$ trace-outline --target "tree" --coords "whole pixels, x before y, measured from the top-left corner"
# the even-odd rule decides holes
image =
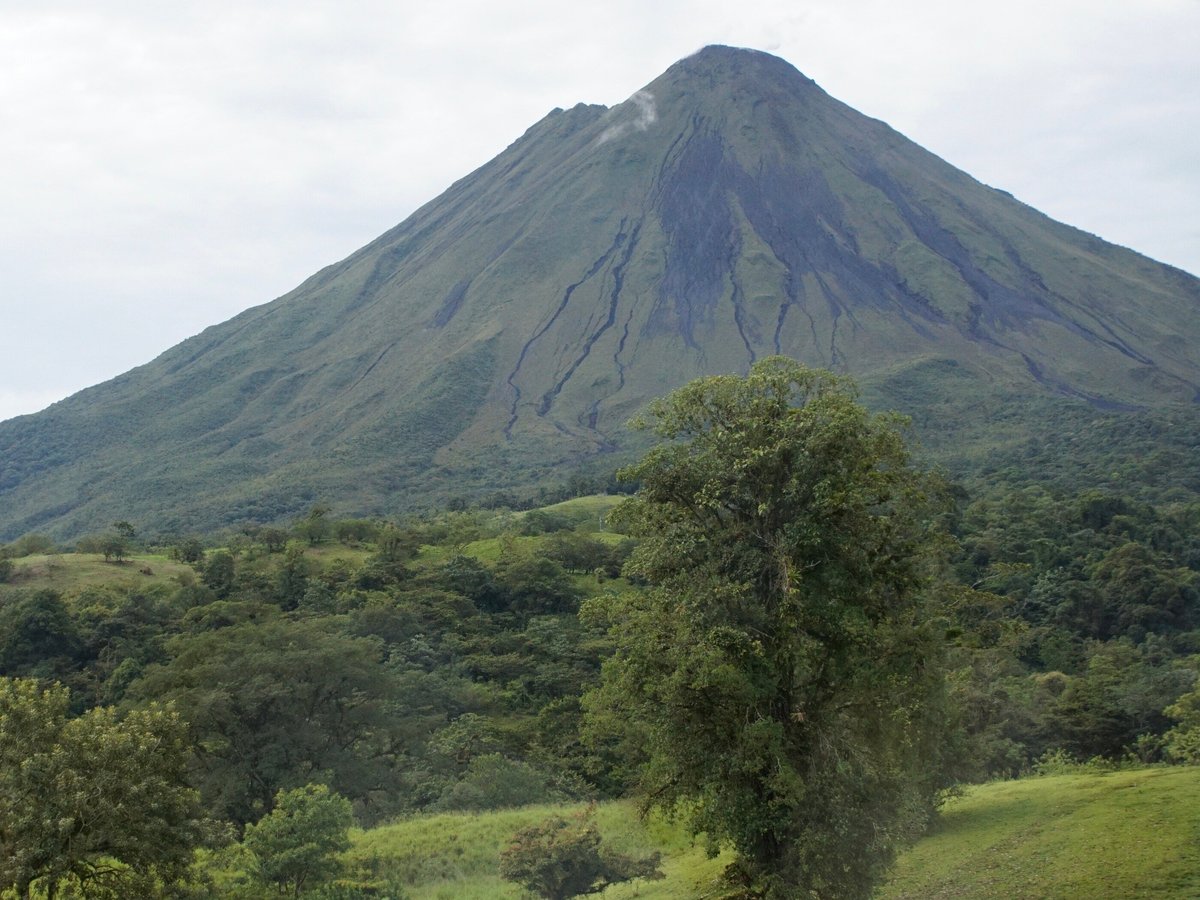
[[[195,536],[182,539],[170,549],[172,557],[184,563],[195,565],[200,564],[204,559],[205,549],[203,543]]]
[[[286,545],[288,540],[288,532],[284,529],[272,526],[262,528],[256,532],[258,539],[262,541],[269,553],[277,553],[282,551]]]
[[[323,542],[329,536],[331,529],[331,524],[327,516],[331,508],[323,504],[317,504],[312,507],[306,517],[295,524],[293,530],[297,536],[313,545]]]
[[[1165,709],[1164,713],[1178,723],[1164,735],[1166,753],[1169,759],[1179,762],[1194,765],[1200,764],[1200,685],[1196,689],[1180,695],[1176,701]],[[1200,663],[1200,658],[1193,658],[1193,664]]]
[[[638,859],[614,853],[602,846],[602,840],[589,809],[568,819],[554,816],[517,832],[501,855],[500,870],[502,878],[518,883],[545,900],[559,900],[602,891],[609,885],[644,877],[654,879],[663,877],[659,870],[660,854]]]
[[[575,612],[581,592],[559,564],[548,558],[519,553],[511,557],[501,559],[495,569],[495,583],[502,606],[494,609],[482,606],[485,611],[509,611],[523,616]]]
[[[283,610],[290,610],[297,608],[304,596],[309,584],[310,562],[305,558],[303,548],[299,546],[289,546],[285,552],[284,559],[277,572],[275,582],[275,599]]]
[[[564,570],[574,573],[589,573],[608,566],[613,556],[613,549],[607,544],[581,533],[570,531],[561,531],[553,534],[546,542],[544,551],[546,556],[561,565]]]
[[[589,614],[609,621],[619,649],[605,667],[603,686],[588,699],[594,735],[623,728],[650,758],[639,783],[645,804],[685,815],[694,830],[735,848],[737,859],[727,874],[751,897],[867,897],[900,843],[933,812],[938,791],[942,696],[941,634],[925,609],[931,480],[911,468],[896,418],[866,413],[845,381],[776,356],[756,363],[747,377],[700,378],[650,407],[650,425],[665,441],[620,475],[642,486],[612,517],[642,540],[626,571],[651,583],[650,591],[590,602]]]
[[[98,548],[106,562],[111,561],[119,563],[123,561],[129,550],[129,541],[122,533],[114,532],[100,537]]]
[[[273,810],[254,824],[246,825],[243,843],[256,857],[258,881],[276,886],[281,893],[297,897],[308,888],[327,882],[341,871],[341,863],[337,855],[350,847],[348,831],[353,823],[351,803],[322,784],[308,784],[302,787],[276,793]]]
[[[510,759],[499,753],[488,753],[471,758],[462,778],[448,787],[433,806],[434,810],[466,810],[475,811],[510,808],[562,799],[562,794],[554,790],[547,775],[526,762]]]
[[[266,619],[177,636],[168,645],[169,663],[148,668],[144,677],[130,686],[130,696],[172,700],[187,710],[195,740],[194,759],[204,802],[237,823],[257,820],[279,789],[290,789],[316,779],[330,778],[331,787],[356,800],[366,800],[372,792],[385,792],[395,779],[392,768],[400,749],[395,744],[398,693],[393,675],[380,664],[383,651],[378,641],[344,635],[332,621]]]
[[[72,884],[91,897],[99,887],[130,897],[135,892],[123,887],[152,876],[160,887],[183,877],[204,831],[196,794],[186,784],[185,726],[171,709],[154,705],[119,718],[112,708],[94,708],[78,718],[68,718],[68,691],[59,684],[43,690],[35,680],[2,678],[0,682],[0,889],[13,888],[18,898],[28,898],[34,885],[50,900],[64,887]]]
[[[119,535],[127,542],[132,542],[136,536],[136,526],[125,520],[121,520],[113,523],[112,527],[115,533]]]
[[[64,677],[76,668],[82,653],[82,641],[77,627],[59,593],[48,588],[35,591],[9,594],[0,606],[0,674],[48,677]]]
[[[211,554],[204,563],[201,575],[201,580],[214,594],[219,599],[226,599],[232,593],[236,578],[236,564],[231,554],[223,550]]]
[[[47,536],[35,533],[30,533],[19,538],[10,545],[8,549],[11,557],[18,558],[39,554],[49,554],[55,552],[56,546],[53,540]]]

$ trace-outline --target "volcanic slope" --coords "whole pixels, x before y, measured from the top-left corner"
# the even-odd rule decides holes
[[[912,370],[951,372],[960,383],[1079,399],[1110,409],[1195,401],[1200,383],[1200,280],[1058,222],[955,169],[886,126],[839,103],[782,59],[754,51],[711,46],[679,62],[620,106],[556,109],[495,158],[366,247],[280,298],[206,330],[147,364],[35,414],[0,423],[0,539],[36,529],[67,536],[125,517],[153,530],[183,530],[292,514],[320,498],[342,512],[368,513],[412,507],[437,497],[554,478],[629,445],[623,423],[648,400],[701,374],[745,371],[754,359],[777,352],[875,384]]]

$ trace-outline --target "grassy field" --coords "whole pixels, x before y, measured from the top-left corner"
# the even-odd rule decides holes
[[[1101,898],[1200,898],[1200,768],[1177,767],[1039,777],[972,787],[947,805],[937,829],[900,857],[890,881],[878,892],[880,900],[932,900],[936,898],[1074,900]],[[498,858],[514,831],[554,814],[570,815],[582,806],[536,806],[490,813],[422,816],[354,834],[347,860],[355,870],[403,891],[408,900],[486,900],[529,897],[498,877]],[[726,854],[713,859],[677,825],[660,821],[641,822],[630,803],[602,803],[594,813],[605,842],[617,851],[638,855],[662,851],[664,879],[615,885],[598,896],[612,900],[699,900],[720,895],[719,878],[730,857]]]
[[[351,567],[357,567],[363,565],[370,556],[374,553],[374,549],[363,546],[349,546],[333,541],[314,546],[304,546],[304,554],[307,558],[325,566],[336,563],[341,563]]]
[[[545,512],[563,514],[572,518],[598,518],[606,515],[616,506],[626,498],[622,495],[595,494],[571,499],[540,508]]]
[[[544,805],[480,814],[464,813],[421,816],[353,834],[354,845],[345,858],[355,870],[402,889],[407,900],[493,900],[529,897],[520,888],[499,878],[498,859],[515,831],[555,815],[570,816],[585,809],[577,805]],[[662,851],[665,879],[658,881],[641,880],[607,889],[603,897],[649,900],[688,900],[709,895],[729,858],[708,859],[702,847],[694,843],[679,825],[655,820],[642,823],[631,804],[620,802],[597,805],[594,818],[606,845],[616,851],[638,856]]]
[[[880,900],[932,900],[936,898],[1043,898],[1200,898],[1200,768],[1179,767],[1051,776],[974,787],[946,806],[938,829],[901,857]]]
[[[65,554],[33,555],[13,560],[14,568],[8,583],[12,586],[67,591],[95,585],[116,583],[121,584],[134,583],[141,587],[174,581],[176,576],[186,573],[185,577],[194,576],[192,567],[163,555],[136,553],[119,562],[106,562],[100,554],[67,553]]]
[[[196,571],[192,566],[161,554],[135,552],[119,562],[105,561],[102,555],[82,553],[41,554],[17,558],[7,584],[17,588],[51,589],[64,593],[76,592],[84,588],[106,584],[145,587],[165,583],[176,584],[196,577]],[[312,547],[304,547],[305,557],[322,567],[337,564],[352,568],[360,567],[373,551],[360,547],[351,547],[332,542]],[[279,554],[260,553],[250,567],[267,570],[282,558]]]

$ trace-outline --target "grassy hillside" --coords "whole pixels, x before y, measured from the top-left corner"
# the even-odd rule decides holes
[[[1183,767],[1055,776],[979,785],[946,806],[938,829],[900,858],[892,878],[880,895],[887,900],[954,898],[1192,898],[1200,896],[1200,769]]]
[[[401,887],[409,900],[485,900],[528,897],[520,888],[499,878],[497,859],[515,831],[554,815],[569,815],[582,810],[582,806],[544,805],[482,814],[447,814],[424,816],[354,834],[354,846],[346,856],[355,869],[371,873],[392,888]],[[607,845],[624,854],[647,855],[657,850],[663,852],[665,880],[658,882],[639,881],[610,888],[605,897],[682,898],[699,897],[710,891],[728,859],[711,860],[676,826],[659,821],[642,823],[630,802],[605,803],[596,808],[596,821]]]
[[[880,900],[931,900],[935,898],[1108,898],[1123,897],[1188,898],[1200,896],[1200,770],[1192,766],[1036,777],[977,786],[947,804],[937,829],[901,857],[890,880],[879,893]],[[476,900],[529,897],[498,877],[497,860],[514,831],[552,815],[576,812],[580,806],[539,806],[489,813],[422,816],[357,833],[347,859],[352,868],[413,900]],[[728,858],[712,859],[678,827],[661,821],[641,822],[628,802],[599,805],[595,817],[606,842],[618,851],[636,854],[662,851],[664,879],[616,885],[599,895],[610,900],[699,900],[720,895],[718,880]]]
[[[88,553],[55,553],[33,555],[13,560],[13,570],[8,580],[12,586],[63,591],[81,589],[88,586],[117,583],[123,586],[137,585],[143,587],[162,584],[174,584],[177,576],[194,577],[194,572],[190,567],[161,554],[134,553],[121,561],[105,561],[103,555]]]

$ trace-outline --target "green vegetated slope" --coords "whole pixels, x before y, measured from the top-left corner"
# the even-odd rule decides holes
[[[1200,768],[1178,767],[1061,774],[974,786],[947,803],[932,833],[900,856],[889,880],[878,892],[879,900],[932,900],[936,898],[1030,900],[1085,898],[1193,898],[1200,894]],[[580,806],[538,806],[473,815],[455,814],[423,816],[353,834],[354,848],[345,855],[351,866],[402,887],[411,900],[479,900],[528,896],[498,876],[498,857],[515,831],[550,816],[580,812]],[[692,900],[721,896],[719,876],[729,857],[708,858],[702,843],[692,840],[678,827],[659,820],[643,823],[630,803],[601,803],[595,817],[606,844],[626,853],[662,852],[664,879],[611,886],[598,896],[611,899]]]
[[[516,828],[599,797],[597,822],[616,850],[633,854],[663,850],[665,880],[610,887],[607,897],[678,898],[714,896],[728,856],[712,859],[676,825],[640,822],[622,797],[638,764],[636,750],[584,741],[583,695],[599,682],[602,663],[614,654],[614,637],[579,607],[637,587],[618,575],[632,543],[612,529],[608,514],[619,497],[584,496],[536,509],[467,509],[391,522],[338,519],[319,507],[284,528],[242,528],[147,550],[136,537],[124,563],[59,550],[33,534],[0,549],[0,675],[69,685],[75,712],[110,703],[126,711],[173,699],[194,729],[194,775],[208,814],[241,824],[259,819],[277,790],[320,779],[351,800],[361,824],[345,877],[357,885],[400,885],[410,898],[516,897],[496,876],[498,851]],[[1167,760],[1195,737],[1200,616],[1200,485],[1165,476],[1186,447],[1159,434],[1105,430],[1095,413],[1062,429],[1079,459],[1040,484],[1029,472],[1054,465],[1061,451],[1033,442],[963,490],[948,524],[957,538],[946,634],[964,781],[1028,773],[1049,758]],[[1121,886],[1121,872],[1102,873],[1130,855],[1153,862],[1155,896],[1190,896],[1196,833],[1195,767],[992,782],[950,803],[939,828],[902,861],[894,883],[901,896],[1100,896],[1140,895],[1090,893],[1092,871]],[[221,856],[209,867],[241,890],[249,879],[245,865]],[[1099,435],[1116,435],[1113,447],[1083,452]],[[1112,851],[1110,831],[1139,853]],[[1088,487],[1103,475],[1107,490]]]
[[[174,586],[179,575],[193,575],[191,568],[160,553],[134,553],[117,562],[106,561],[101,554],[87,553],[53,553],[32,555],[14,560],[12,571],[5,582],[15,587],[74,591],[116,582],[131,588]]]
[[[981,384],[969,371],[951,361],[925,358],[894,367],[881,377],[862,381],[863,400],[874,409],[899,411],[911,418],[911,437],[916,455],[928,464],[939,466],[978,495],[1019,485],[1041,484],[1051,490],[1071,492],[1088,489],[1153,496],[1155,502],[1191,499],[1200,489],[1200,470],[1194,465],[1195,449],[1200,443],[1200,407],[1192,404],[1166,404],[1156,408],[1133,411],[1102,410],[1079,399],[1028,395],[997,384]]]
[[[543,805],[471,815],[447,814],[419,817],[353,834],[354,846],[345,856],[351,868],[375,874],[382,881],[400,886],[409,900],[484,900],[529,897],[519,886],[500,879],[498,859],[516,831],[552,816],[574,816],[587,808],[577,805]],[[729,858],[727,853],[712,859],[676,825],[658,820],[643,822],[630,802],[601,803],[595,807],[595,820],[606,846],[623,853],[639,855],[662,852],[664,881],[638,880],[632,884],[611,886],[601,896],[615,898],[696,898],[712,893]]]
[[[727,859],[712,859],[678,827],[638,823],[622,799],[657,790],[646,778],[664,770],[662,749],[683,749],[703,774],[735,771],[719,740],[697,739],[701,718],[736,734],[755,715],[741,698],[715,707],[712,671],[729,680],[732,664],[705,669],[674,664],[693,648],[719,661],[718,647],[763,647],[758,621],[706,635],[704,554],[713,549],[738,563],[737,576],[776,569],[729,550],[770,545],[729,531],[690,534],[677,519],[637,516],[656,488],[680,484],[681,504],[714,503],[704,478],[646,473],[638,500],[613,516],[614,496],[579,496],[534,509],[461,507],[400,520],[341,519],[319,504],[284,527],[244,526],[209,535],[149,539],[124,518],[78,544],[122,550],[134,563],[68,554],[37,533],[0,547],[0,675],[27,697],[54,681],[84,724],[174,704],[188,733],[173,746],[181,796],[187,779],[204,814],[227,824],[230,843],[199,863],[231,897],[262,897],[251,844],[233,837],[274,813],[294,790],[329,792],[367,829],[344,872],[326,867],[354,895],[500,896],[493,865],[506,828],[553,805],[595,802],[616,852],[639,856],[663,844],[666,879],[615,889],[611,896],[714,897]],[[1081,406],[1031,435],[1015,429],[993,452],[962,455],[976,476],[948,488],[937,512],[935,580],[922,595],[920,668],[938,678],[936,720],[951,739],[921,757],[941,786],[1017,776],[1091,758],[1095,767],[1200,760],[1200,485],[1184,465],[1196,434],[1160,411],[1136,424]],[[1040,779],[1033,800],[1060,799],[1049,811],[1009,803],[1014,830],[996,837],[1005,815],[965,816],[965,849],[1016,847],[1027,835],[1070,860],[1083,851],[1056,831],[1086,835],[1112,817],[1063,781]],[[838,873],[863,873],[866,851],[849,833],[883,850],[854,895],[866,897],[895,848],[877,838],[889,820],[897,843],[926,827],[924,803],[880,811],[877,787],[857,791],[846,815],[825,815],[810,794],[772,808],[808,811],[817,843],[837,827]],[[867,703],[891,717],[900,693],[882,677],[863,688]],[[750,823],[766,805],[754,792],[740,805],[719,794],[704,811],[732,811]],[[668,681],[682,689],[635,709],[612,702]],[[746,873],[744,848],[716,814],[696,826],[722,836]],[[718,481],[743,469],[736,459],[701,457],[698,468]],[[0,773],[31,796],[38,767],[6,765]],[[766,481],[746,493],[751,511],[790,492]],[[793,410],[752,406],[759,441],[767,422],[789,421]],[[837,441],[827,459],[835,473],[866,456]],[[787,784],[839,795],[842,771],[821,782],[798,776]],[[844,534],[859,546],[869,528],[807,526],[801,535]],[[713,426],[714,447],[739,446],[740,422]],[[679,710],[685,726],[668,734],[653,731],[658,710]],[[815,628],[786,621],[765,626],[773,633],[821,635],[829,617]],[[679,574],[666,588],[647,564],[648,550]],[[821,583],[810,580],[793,595],[820,610]],[[822,473],[806,469],[802,485],[836,497]],[[837,393],[838,420],[858,421],[859,409]],[[914,387],[901,371],[889,385],[898,400]],[[988,786],[947,807],[951,814],[995,789]],[[878,516],[882,493],[878,483],[862,497]],[[916,642],[898,633],[901,660],[913,659]],[[857,734],[842,744],[850,757],[865,758]],[[29,738],[33,756],[54,757],[36,734]],[[886,670],[859,649],[865,676]],[[790,513],[794,523],[822,504],[806,502]],[[808,871],[793,867],[778,878],[792,886]],[[684,809],[703,809],[704,798],[678,796]],[[791,364],[776,358],[758,368],[791,372]],[[772,752],[758,771],[775,773],[781,758]],[[1030,890],[1054,897],[1054,886],[1032,881]],[[660,623],[687,640],[661,641]],[[634,654],[653,665],[622,671]],[[944,493],[937,479],[920,481],[936,497]],[[955,833],[950,815],[934,839]],[[510,816],[500,828],[479,813]],[[723,383],[693,385],[689,398]],[[795,722],[816,720],[808,704]],[[771,475],[798,465],[790,455]],[[737,607],[757,613],[735,589]],[[856,587],[846,609],[864,602]],[[714,778],[718,792],[737,778]],[[86,757],[73,776],[87,780]],[[648,459],[674,458],[676,446]]]
[[[885,126],[836,101],[781,59],[752,51],[713,46],[679,62],[623,104],[554,110],[495,158],[360,251],[320,271],[287,295],[204,331],[138,368],[33,415],[0,423],[0,540],[38,529],[66,538],[124,516],[159,531],[207,530],[233,522],[284,520],[320,500],[347,514],[392,514],[504,488],[529,492],[581,469],[604,474],[638,448],[623,424],[648,401],[699,375],[744,371],[756,359],[775,353],[854,375],[884,391],[898,378],[946,400],[956,415],[923,421],[933,402],[914,390],[904,406],[931,443],[954,432],[983,443],[1000,397],[1015,428],[1033,426],[1042,412],[1021,402],[1051,397],[1119,408],[1193,402],[1200,382],[1200,280],[1057,222],[968,176]]]
[[[1200,769],[1193,767],[1067,774],[995,783],[969,788],[962,797],[948,801],[934,832],[900,857],[892,877],[879,895],[882,900],[934,900],[938,898],[1030,898],[1193,898],[1200,895]]]

